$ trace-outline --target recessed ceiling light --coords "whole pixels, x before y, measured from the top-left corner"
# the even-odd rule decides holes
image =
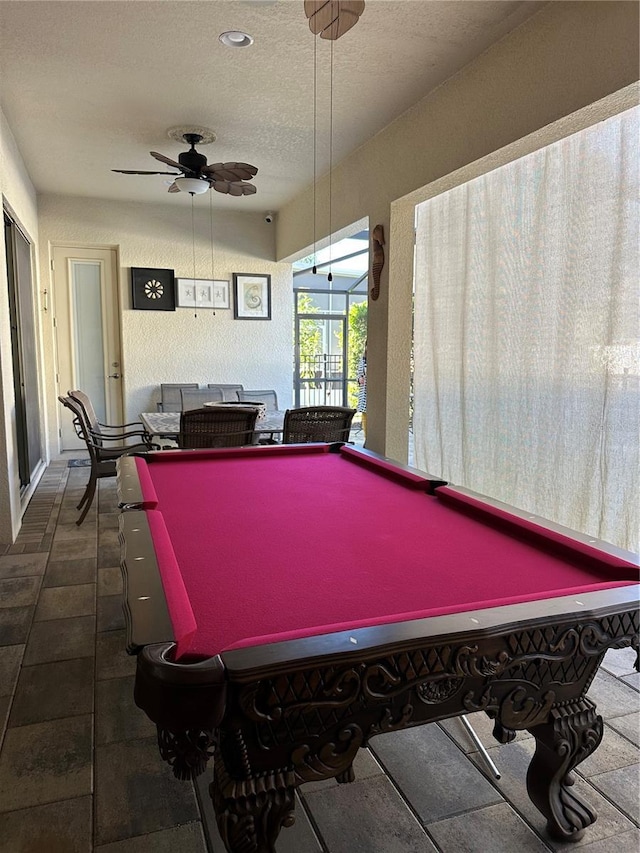
[[[235,48],[246,47],[254,43],[254,39],[250,35],[241,31],[230,31],[222,33],[219,37],[219,40],[226,46]]]

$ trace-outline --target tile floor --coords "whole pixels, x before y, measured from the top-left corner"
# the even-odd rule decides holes
[[[114,479],[100,481],[99,498],[80,529],[74,524],[88,469],[68,467],[66,458],[50,465],[28,508],[18,542],[0,548],[0,853],[223,853],[206,792],[206,776],[196,785],[177,782],[158,756],[153,727],[131,701],[135,660],[125,654],[125,635],[120,603],[121,588]],[[527,798],[524,777],[534,740],[526,733],[506,747],[492,741],[489,722],[481,713],[470,717],[503,775],[497,782],[487,773],[458,719],[375,738],[356,760],[356,783],[339,786],[332,781],[303,786],[294,827],[281,831],[278,853],[536,853],[576,848],[587,853],[636,853],[639,849],[639,729],[640,681],[629,649],[609,653],[590,691],[606,721],[604,743],[579,768],[577,786],[600,813],[597,822],[577,844],[560,844],[546,837],[543,820]]]

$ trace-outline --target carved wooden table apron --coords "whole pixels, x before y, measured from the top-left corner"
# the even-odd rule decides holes
[[[150,645],[139,652],[135,694],[136,702],[158,726],[160,751],[180,779],[198,775],[215,752],[215,766],[211,793],[222,838],[230,853],[274,853],[278,831],[294,822],[294,790],[300,783],[334,777],[340,782],[353,781],[353,758],[371,736],[482,709],[495,720],[494,734],[501,743],[512,741],[517,730],[527,729],[536,739],[536,750],[528,770],[527,787],[531,800],[547,819],[550,833],[565,840],[577,840],[596,818],[595,811],[572,790],[572,770],[594,751],[602,739],[603,725],[594,705],[585,695],[607,649],[638,645],[637,586],[512,605],[336,634],[231,651],[197,664],[170,664],[171,643]],[[350,647],[351,651],[330,654],[331,649]],[[469,617],[479,626],[469,631]]]

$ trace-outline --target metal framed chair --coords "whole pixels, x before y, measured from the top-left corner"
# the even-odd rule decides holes
[[[92,432],[99,434],[103,434],[105,430],[109,433],[116,432],[125,433],[129,428],[133,428],[132,433],[136,435],[141,434],[147,435],[144,425],[141,421],[119,424],[106,424],[99,421],[90,398],[86,393],[80,390],[68,390],[68,396],[74,399],[81,405],[84,410],[88,424]]]
[[[152,443],[147,433],[131,432],[106,434],[102,431],[97,433],[92,431],[83,406],[78,400],[71,396],[65,397],[59,395],[58,399],[63,406],[71,411],[77,435],[84,441],[90,458],[90,476],[84,493],[76,509],[83,510],[76,524],[82,524],[92,504],[95,494],[97,479],[116,476],[116,460],[122,456],[132,453],[160,449],[158,445]],[[134,443],[122,443],[136,437],[143,439]]]
[[[239,401],[239,393],[243,391],[243,384],[219,384],[213,383],[206,386],[210,389],[220,389],[223,394],[223,401],[228,402],[235,402]]]
[[[178,436],[178,447],[183,448],[201,448],[230,447],[255,444],[255,426],[258,410],[247,406],[241,407],[226,406],[206,407],[198,409],[183,411],[180,418],[180,432]]]
[[[220,389],[212,388],[203,388],[201,389],[183,389],[180,391],[181,401],[181,410],[182,412],[194,409],[200,409],[205,403],[212,402],[223,402],[223,394]]]
[[[348,407],[314,406],[287,410],[284,417],[283,443],[298,443],[348,441],[352,420],[357,410]]]
[[[278,404],[276,391],[272,389],[266,389],[250,390],[244,389],[238,393],[239,401],[253,402],[253,401],[265,403],[268,411],[278,411]]]
[[[161,400],[158,406],[159,411],[168,412],[178,412],[182,410],[181,407],[182,403],[180,393],[181,389],[198,389],[198,383],[161,383],[160,387],[161,391]]]

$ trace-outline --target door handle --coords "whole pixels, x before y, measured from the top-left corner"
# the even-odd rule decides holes
[[[115,373],[107,376],[107,378],[112,378],[116,379],[121,378],[121,375],[119,373]]]

